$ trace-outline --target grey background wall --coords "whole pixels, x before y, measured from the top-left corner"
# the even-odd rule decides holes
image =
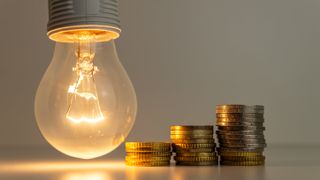
[[[319,135],[320,83],[320,1],[314,0],[204,0],[120,0],[120,8],[123,32],[121,38],[116,41],[120,58],[134,84],[139,102],[139,109],[136,123],[127,140],[169,140],[169,126],[173,124],[213,124],[215,117],[214,109],[216,104],[231,103],[262,104],[266,106],[266,136],[269,144],[284,143],[320,143]],[[47,0],[0,0],[0,115],[0,145],[46,144],[37,128],[33,112],[33,101],[38,84],[51,59],[55,44],[46,38]]]

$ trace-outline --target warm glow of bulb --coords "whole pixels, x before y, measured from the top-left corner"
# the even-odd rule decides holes
[[[95,172],[87,172],[67,173],[60,179],[62,180],[109,180],[113,179],[106,174],[106,173],[99,171]]]
[[[99,42],[111,33],[105,30],[79,30],[71,29],[64,31],[59,31],[60,35],[59,38],[67,38],[69,43],[57,43],[55,54],[51,63],[39,86],[36,97],[35,108],[36,117],[40,130],[49,143],[58,150],[68,155],[84,159],[89,159],[101,156],[113,150],[122,143],[131,129],[134,122],[137,108],[135,93],[132,85],[124,69],[120,63],[113,42]],[[55,32],[52,36],[58,35]]]
[[[74,123],[83,123],[81,122],[88,123],[93,123],[91,124],[97,123],[104,120],[104,117],[103,116],[99,117],[91,118],[84,117],[76,118],[69,116],[67,116],[67,119]]]
[[[26,161],[28,162],[15,162],[17,163],[4,162],[0,163],[0,174],[3,173],[12,173],[16,172],[17,173],[22,172],[26,173],[28,172],[32,173],[37,172],[46,172],[67,171],[73,171],[94,170],[102,170],[119,169],[123,169],[126,167],[124,163],[125,162],[115,161],[105,161],[83,162],[76,162],[54,161],[31,162]]]

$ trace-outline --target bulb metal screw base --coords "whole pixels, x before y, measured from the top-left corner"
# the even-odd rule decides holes
[[[96,41],[107,41],[118,38],[120,35],[120,24],[118,8],[118,0],[48,0],[49,12],[49,19],[47,27],[47,31],[48,37],[52,40],[59,42],[74,42],[74,34],[83,31],[88,31],[93,32],[96,36]]]

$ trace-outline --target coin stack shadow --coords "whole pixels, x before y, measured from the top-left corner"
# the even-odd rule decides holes
[[[218,165],[218,158],[216,154],[215,149],[216,145],[213,136],[214,132],[213,130],[213,126],[171,126],[170,137],[171,137],[172,145],[173,152],[175,153],[174,160],[176,161],[176,165],[187,166],[201,166]]]
[[[264,106],[256,105],[252,106],[240,105],[217,105],[216,108],[216,122],[217,130],[216,132],[219,144],[218,153],[220,156],[220,165],[245,166],[249,166],[264,165],[265,160],[265,156],[263,155],[263,151],[266,146],[266,143],[263,132],[266,128],[263,126],[264,120]]]
[[[129,166],[168,166],[170,165],[171,155],[172,155],[171,150],[171,143],[161,142],[126,142],[125,145],[126,151],[125,164]]]

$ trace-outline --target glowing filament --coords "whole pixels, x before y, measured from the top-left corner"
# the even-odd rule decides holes
[[[73,68],[77,75],[77,81],[68,87],[68,93],[70,94],[69,99],[70,99],[68,109],[66,116],[67,119],[74,123],[79,123],[83,122],[88,123],[96,123],[101,121],[105,119],[101,111],[99,102],[97,94],[96,85],[94,79],[94,73],[98,72],[98,68],[93,65],[93,59],[95,54],[94,49],[94,44],[90,42],[93,37],[87,34],[84,34],[78,38],[79,42],[75,44],[77,45],[75,53],[77,60],[76,67]]]

